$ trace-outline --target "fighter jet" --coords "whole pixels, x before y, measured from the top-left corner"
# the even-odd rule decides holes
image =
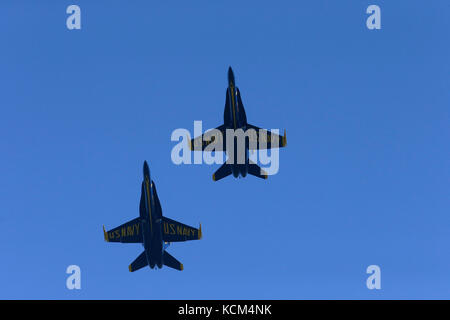
[[[141,195],[139,209],[140,213],[139,217],[108,231],[103,226],[104,238],[107,242],[136,243],[142,243],[144,250],[129,266],[129,271],[134,272],[148,265],[152,270],[156,266],[161,269],[163,265],[179,270],[183,270],[183,265],[166,251],[171,242],[175,242],[191,240],[197,240],[202,238],[201,223],[199,229],[194,228],[163,216],[162,211],[155,184],[150,175],[150,171],[146,160],[143,167],[143,174],[144,178],[141,188]]]
[[[224,124],[216,128],[216,133],[220,131],[219,137],[212,133],[207,132],[189,141],[191,151],[204,151],[210,144],[215,143],[214,151],[225,151],[230,158],[213,174],[212,179],[217,181],[231,174],[236,178],[240,176],[245,177],[248,173],[257,177],[267,179],[267,173],[256,164],[249,160],[249,150],[269,149],[272,148],[285,147],[287,143],[285,130],[283,136],[271,132],[248,123],[241,97],[239,89],[235,84],[235,79],[233,71],[231,67],[228,68],[228,87],[226,91],[226,99],[224,113]],[[236,130],[241,129],[245,133],[250,133],[245,138],[245,144],[240,144],[245,148],[242,150],[238,150],[237,136],[234,136],[234,142],[229,139],[232,144],[227,144],[227,135],[226,133],[229,128],[233,132],[237,132]],[[229,150],[229,148],[234,148],[234,150]]]

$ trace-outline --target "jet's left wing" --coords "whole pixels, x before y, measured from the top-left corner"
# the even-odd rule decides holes
[[[248,124],[247,127],[247,131],[251,129],[255,131],[256,134],[249,135],[249,149],[252,150],[266,149],[277,148],[285,147],[287,145],[286,132],[285,130],[283,134],[285,135],[281,136],[268,130],[264,129]]]
[[[214,148],[215,151],[224,151],[225,147],[224,137],[226,133],[226,129],[224,125],[222,125],[214,129],[207,131],[203,134],[193,139],[189,140],[189,146],[192,151],[204,151],[206,147],[210,145],[215,141],[215,146],[210,146],[209,150],[211,151]]]
[[[142,243],[143,241],[141,222],[140,218],[136,218],[117,227],[108,231],[107,232],[103,226],[104,237],[105,241],[110,242],[133,243]]]
[[[162,217],[163,229],[163,240],[166,242],[176,242],[201,239],[202,235],[201,224],[199,229],[194,228],[166,217]]]

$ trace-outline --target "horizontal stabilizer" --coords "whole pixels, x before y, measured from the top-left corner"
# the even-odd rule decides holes
[[[212,177],[213,181],[218,181],[226,177],[232,173],[232,166],[229,164],[225,162],[213,175]]]
[[[268,178],[268,174],[256,164],[249,160],[248,173],[255,176],[263,179],[267,179]]]
[[[136,271],[148,265],[148,261],[144,250],[129,266],[129,271],[132,272]]]
[[[163,258],[163,264],[171,268],[181,271],[184,269],[182,264],[176,259],[172,256],[166,251],[164,251]]]

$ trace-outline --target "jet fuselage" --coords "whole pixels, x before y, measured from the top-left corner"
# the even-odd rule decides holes
[[[241,129],[245,132],[247,129],[247,120],[239,89],[236,87],[235,82],[234,74],[230,66],[228,73],[228,84],[225,107],[224,114],[224,125],[226,129],[232,129],[234,130]],[[244,177],[248,174],[249,153],[248,145],[249,143],[247,138],[245,139],[244,162],[243,164],[241,159],[238,158],[238,139],[235,136],[233,146],[234,146],[232,172],[233,175],[236,179],[240,175]],[[225,146],[225,152],[229,155],[227,151]],[[240,149],[239,152],[243,152]]]
[[[162,231],[162,214],[156,209],[154,196],[153,195],[153,184],[150,176],[150,172],[146,161],[144,164],[144,180],[142,183],[141,193],[140,216],[142,220],[143,240],[143,244],[150,267],[154,268],[156,264],[160,268],[162,268],[163,261],[162,260],[164,249]]]

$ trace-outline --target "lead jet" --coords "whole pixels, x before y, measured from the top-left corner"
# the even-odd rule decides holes
[[[236,178],[240,176],[245,177],[247,173],[257,177],[267,179],[267,173],[256,164],[249,159],[249,150],[255,150],[285,147],[287,143],[285,130],[283,136],[271,132],[248,123],[244,107],[242,101],[239,89],[235,84],[235,80],[233,70],[229,66],[228,73],[228,87],[226,91],[226,99],[224,113],[224,124],[219,126],[214,130],[203,134],[189,141],[191,151],[204,151],[210,144],[214,143],[214,151],[225,151],[229,157],[227,161],[213,174],[212,179],[217,181],[231,174]],[[236,130],[241,129],[246,134],[250,128],[253,134],[250,134],[246,137],[243,146],[244,150],[238,148],[237,137],[233,137],[234,141],[228,147],[227,140],[227,129],[231,129],[232,132],[237,132]],[[220,132],[219,137],[212,133],[213,131]],[[205,151],[212,151],[210,148]],[[229,150],[229,148],[234,148],[234,150]]]
[[[165,250],[171,242],[175,242],[201,239],[202,235],[201,225],[198,229],[189,226],[163,216],[161,207],[154,182],[150,177],[150,172],[146,160],[143,167],[143,173],[144,179],[142,183],[140,203],[139,209],[140,213],[139,217],[108,231],[103,226],[104,238],[107,242],[136,243],[142,243],[144,250],[129,266],[129,271],[134,272],[148,265],[152,270],[156,266],[161,269],[163,265],[179,270],[183,270],[183,264],[176,259]]]

